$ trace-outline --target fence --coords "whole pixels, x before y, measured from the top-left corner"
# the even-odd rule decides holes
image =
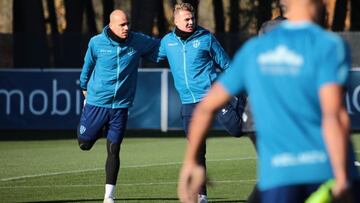
[[[75,129],[78,123],[83,103],[83,97],[79,85],[79,79],[80,69],[8,69],[6,70],[0,70],[0,130],[22,129],[27,130],[36,130],[40,129],[49,130],[63,129],[61,130]],[[129,109],[129,116],[128,129],[160,129],[161,131],[176,130],[181,129],[180,110],[181,105],[176,91],[173,84],[173,79],[168,69],[139,69],[138,85],[134,103],[134,106]],[[350,73],[350,78],[349,87],[346,94],[345,101],[352,123],[352,130],[360,130],[360,68],[353,68]],[[251,123],[247,123],[243,126],[245,131],[252,131],[252,127]],[[214,123],[214,128],[219,129],[221,128],[219,124]]]

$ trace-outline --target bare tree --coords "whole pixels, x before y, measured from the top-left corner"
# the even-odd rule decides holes
[[[235,33],[239,32],[239,0],[230,0],[230,25],[229,32],[231,33]]]
[[[110,15],[111,13],[114,9],[114,0],[102,0],[103,8],[103,24],[104,26],[109,24],[110,19]]]
[[[69,0],[64,0],[65,10],[66,12],[65,16],[66,20],[66,28],[63,34],[62,61],[62,67],[81,67],[83,61],[81,56],[82,50],[81,46],[82,36],[82,31],[83,17],[85,1],[83,0],[75,0],[77,1]]]
[[[86,7],[85,12],[86,10],[86,16],[88,32],[90,35],[94,35],[98,33],[95,20],[95,14],[92,1],[90,0],[88,0],[84,2]]]
[[[271,7],[272,1],[270,0],[260,0],[258,1],[259,3],[257,15],[258,22],[257,23],[257,30],[259,30],[263,23],[266,21],[270,20],[272,15],[272,5]]]
[[[159,35],[163,35],[168,31],[168,27],[167,22],[165,18],[163,3],[163,0],[153,0],[151,4],[150,2],[149,4],[147,0],[132,0],[131,3],[131,21],[132,29],[135,31],[139,31],[149,35],[153,34],[153,28],[155,20],[156,18],[156,24],[158,28],[159,32]]]
[[[168,31],[168,23],[166,19],[164,9],[163,0],[158,0],[157,3],[158,4],[157,8],[157,12],[156,19],[157,25],[159,32],[159,36],[164,36]]]
[[[45,68],[49,66],[49,56],[47,40],[46,35],[45,22],[42,1],[40,0],[13,0],[13,23],[14,45],[14,56],[13,58],[15,67],[38,67]]]
[[[336,0],[334,15],[332,25],[332,30],[335,31],[343,31],[345,27],[345,22],[347,9],[347,5],[348,1],[346,0]]]
[[[63,35],[63,53],[62,51],[63,59],[63,67],[81,67],[83,61],[83,57],[85,53],[85,49],[83,46],[87,44],[87,39],[96,34],[97,34],[97,30],[95,20],[95,15],[92,3],[92,1],[86,0],[75,0],[77,1],[69,0],[64,0],[66,13],[65,18],[66,18],[67,26]],[[86,11],[87,32],[84,36],[83,29],[83,15]]]
[[[50,52],[52,60],[52,65],[56,67],[60,66],[61,65],[60,46],[60,35],[58,29],[57,18],[55,9],[54,0],[47,0],[47,7],[49,14],[48,22],[50,23],[51,37],[51,46]]]
[[[146,34],[152,34],[152,30],[154,22],[154,20],[156,12],[156,8],[158,4],[153,2],[148,4],[147,0],[132,0],[131,3],[131,25],[133,30],[142,32]]]
[[[353,31],[360,31],[360,0],[350,0],[351,2],[351,20],[350,18],[351,23],[350,30]]]
[[[224,33],[225,31],[224,14],[223,4],[222,0],[214,0],[212,1],[213,5],[213,9],[215,21],[215,33]]]

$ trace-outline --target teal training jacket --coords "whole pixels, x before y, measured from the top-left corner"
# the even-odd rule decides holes
[[[123,43],[118,43],[110,39],[107,34],[108,26],[106,26],[101,34],[92,37],[88,45],[88,48],[85,56],[84,63],[80,77],[80,86],[83,90],[87,90],[87,95],[86,102],[91,105],[108,108],[127,108],[132,106],[135,94],[137,81],[137,74],[140,58],[143,56],[153,60],[152,55],[159,42],[160,41],[140,33],[130,32],[127,40]]]
[[[187,40],[183,41],[177,36],[174,31],[167,34],[161,41],[159,50],[158,61],[167,57],[174,80],[175,86],[180,96],[182,104],[198,103],[206,94],[210,88],[212,83],[215,81],[219,73],[217,69],[225,70],[229,67],[230,59],[220,44],[212,34],[207,30],[198,26],[197,29]]]

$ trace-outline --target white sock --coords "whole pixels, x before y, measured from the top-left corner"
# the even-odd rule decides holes
[[[112,197],[113,199],[115,190],[115,185],[107,184],[105,186],[105,194],[104,198]]]

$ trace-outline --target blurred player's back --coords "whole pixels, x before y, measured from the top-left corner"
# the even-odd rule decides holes
[[[281,25],[267,34],[253,40],[246,44],[242,52],[235,57],[234,66],[239,63],[244,70],[237,75],[244,75],[245,85],[249,95],[257,129],[258,145],[259,152],[262,156],[260,173],[260,188],[265,189],[276,186],[312,181],[321,182],[332,177],[332,172],[329,167],[330,161],[323,140],[321,125],[322,120],[320,103],[318,94],[321,86],[330,83],[342,85],[346,81],[348,70],[350,65],[349,54],[343,41],[338,37],[324,30],[316,24],[306,21],[293,23],[285,20]],[[323,172],[314,174],[314,170]]]
[[[221,76],[213,86],[203,101],[199,105],[194,114],[190,130],[189,143],[182,170],[179,188],[179,195],[184,200],[189,199],[189,185],[187,181],[197,174],[189,172],[197,167],[195,163],[196,153],[199,146],[210,123],[212,114],[233,96],[245,91],[247,92],[254,117],[259,155],[258,164],[259,186],[262,202],[271,203],[301,203],[322,184],[331,179],[336,180],[331,186],[331,193],[335,199],[341,202],[351,196],[359,198],[355,201],[360,203],[359,190],[359,173],[353,164],[354,153],[350,145],[351,141],[349,135],[349,118],[342,101],[343,95],[343,90],[351,64],[349,52],[341,38],[325,31],[315,23],[322,19],[319,14],[325,7],[324,0],[288,0],[287,11],[288,20],[267,34],[247,42],[235,56],[230,69]],[[355,192],[349,191],[350,186]]]

